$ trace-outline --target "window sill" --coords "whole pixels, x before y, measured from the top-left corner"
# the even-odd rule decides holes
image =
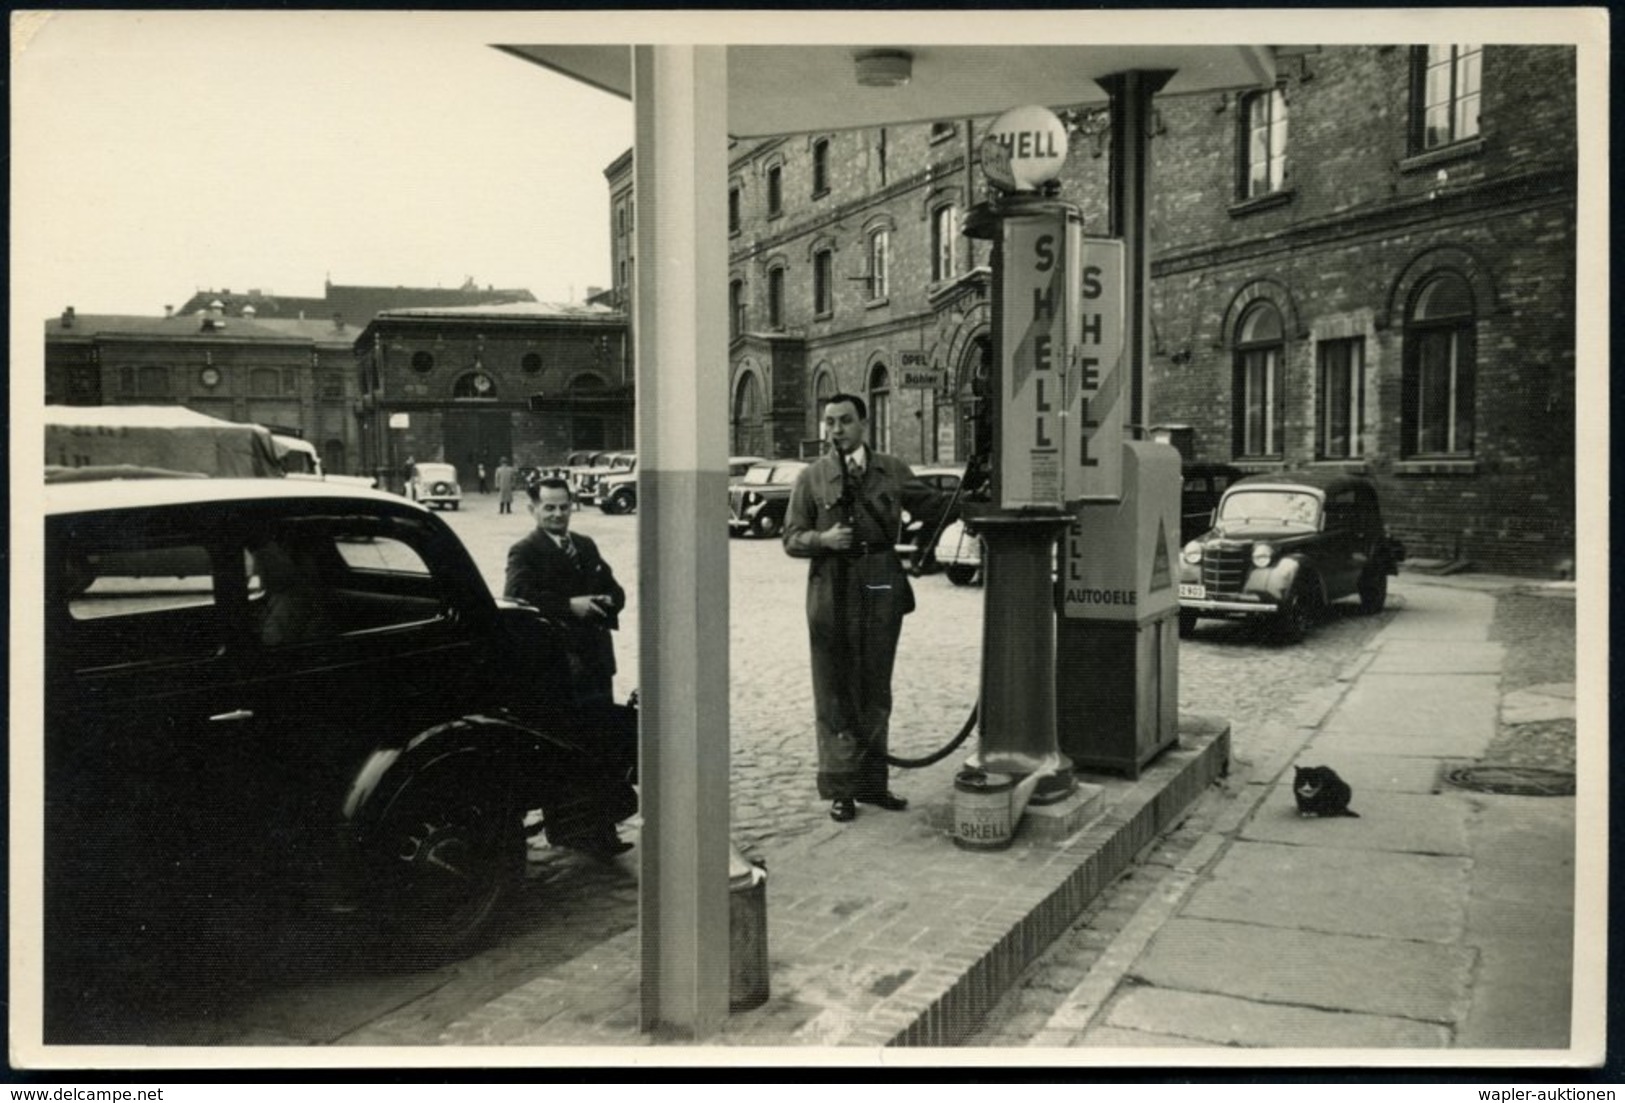
[[[814,200],[818,200],[827,197],[830,193],[830,189],[827,187],[815,190],[811,194],[811,198]]]
[[[865,309],[874,309],[889,305],[889,296],[883,295],[879,297],[867,300],[865,304]]]
[[[815,312],[814,321],[830,321],[833,317],[833,309],[826,310]]]
[[[1415,459],[1396,462],[1392,472],[1397,476],[1473,476],[1477,474],[1477,462],[1473,459]]]
[[[1271,473],[1285,470],[1288,466],[1284,458],[1237,457],[1231,461],[1234,466],[1250,474],[1261,473]]]
[[[1402,174],[1416,173],[1444,164],[1480,155],[1486,146],[1482,137],[1476,137],[1413,155],[1399,162],[1398,171]]]
[[[1314,469],[1333,471],[1340,471],[1350,474],[1366,475],[1370,473],[1368,462],[1361,458],[1343,459],[1339,458],[1323,459],[1314,460],[1310,465]]]
[[[1284,188],[1265,195],[1249,199],[1236,201],[1229,205],[1228,212],[1232,217],[1241,217],[1260,211],[1288,205],[1293,199],[1295,192],[1290,188]]]
[[[770,211],[767,216],[768,220],[772,221],[780,219],[783,215],[783,209],[774,211]]]

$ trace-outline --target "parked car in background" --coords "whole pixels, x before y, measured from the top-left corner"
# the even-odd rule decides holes
[[[1225,490],[1247,474],[1228,463],[1188,462],[1181,465],[1182,485],[1180,546],[1198,537],[1212,527],[1214,512]]]
[[[1193,461],[1182,464],[1181,519],[1181,546],[1210,529],[1214,512],[1225,489],[1246,475],[1241,469],[1222,463]],[[946,525],[935,547],[935,558],[945,569],[951,582],[957,585],[968,585],[976,581],[982,565],[983,546],[980,538],[954,518]]]
[[[612,470],[598,479],[597,502],[603,512],[611,514],[623,514],[635,511],[637,507],[637,480],[634,463],[634,469],[621,471]],[[736,456],[728,458],[730,486],[743,478],[745,472],[753,465],[762,462],[762,456]]]
[[[1388,579],[1404,558],[1404,547],[1385,532],[1375,485],[1365,478],[1336,471],[1309,470],[1253,475],[1233,484],[1221,497],[1212,529],[1183,546],[1179,585],[1180,633],[1189,635],[1200,617],[1255,618],[1267,621],[1284,643],[1300,640],[1332,602],[1357,596],[1362,613],[1375,614],[1385,608]]]
[[[903,487],[904,507],[897,551],[902,562],[920,573],[932,572],[938,565],[935,553],[936,543],[943,529],[959,517],[957,493],[966,471],[963,464],[923,465],[913,469],[913,478]]]
[[[95,964],[153,939],[183,940],[193,917],[239,913],[255,901],[374,918],[403,946],[445,954],[474,947],[524,875],[527,822],[539,808],[550,840],[576,846],[635,811],[636,710],[628,706],[573,709],[559,627],[523,604],[495,600],[460,540],[437,516],[392,494],[301,480],[157,478],[137,481],[70,483],[46,487],[45,567],[44,858],[46,969],[53,982],[95,984]]]
[[[612,474],[633,472],[636,464],[635,453],[628,451],[602,453],[595,457],[591,466],[573,469],[570,479],[572,493],[576,503],[582,506],[596,502],[599,483],[605,477]]]
[[[765,457],[755,456],[730,456],[728,462],[729,484],[734,485],[741,481],[749,469],[759,463],[767,462]]]
[[[790,494],[796,479],[809,464],[801,459],[758,462],[746,470],[739,482],[730,487],[730,535],[741,534],[764,538],[776,537],[783,530]]]
[[[417,462],[413,467],[412,475],[407,487],[409,500],[435,508],[460,509],[461,491],[456,468],[452,464],[436,462]]]

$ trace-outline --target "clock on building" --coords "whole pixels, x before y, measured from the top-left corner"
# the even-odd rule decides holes
[[[204,386],[211,388],[215,387],[221,382],[221,376],[220,371],[216,368],[212,366],[203,369],[200,373],[200,380]]]

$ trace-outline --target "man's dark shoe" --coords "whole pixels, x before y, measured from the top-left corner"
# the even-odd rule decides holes
[[[830,813],[831,819],[837,822],[849,822],[855,819],[857,814],[855,803],[851,798],[837,798],[832,802]]]
[[[889,792],[885,792],[873,797],[867,798],[859,798],[860,802],[878,807],[883,810],[896,812],[905,810],[909,802],[904,798],[895,795]]]
[[[620,839],[614,828],[606,826],[564,844],[592,857],[602,860],[610,860],[633,849],[633,843]]]

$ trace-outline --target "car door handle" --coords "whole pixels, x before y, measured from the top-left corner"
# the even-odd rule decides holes
[[[211,716],[210,720],[216,722],[245,720],[254,718],[254,711],[246,709],[237,709]]]

